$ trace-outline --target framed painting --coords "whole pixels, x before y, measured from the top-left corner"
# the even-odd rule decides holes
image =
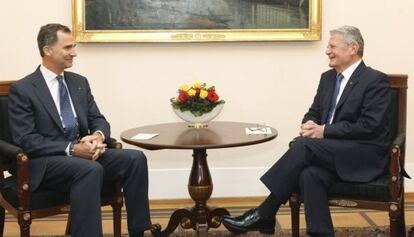
[[[73,25],[76,42],[214,42],[257,41],[300,41],[321,40],[321,0],[73,0]]]

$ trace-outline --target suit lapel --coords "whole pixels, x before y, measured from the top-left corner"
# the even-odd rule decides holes
[[[361,73],[366,67],[366,66],[363,61],[359,64],[359,65],[355,70],[351,76],[351,77],[347,83],[341,96],[336,107],[336,110],[338,110],[343,104],[346,99],[349,95],[352,90],[359,81],[358,78]]]
[[[325,97],[324,95],[323,107],[322,105],[323,110],[322,112],[321,121],[326,121],[326,119],[327,119],[330,107],[336,84],[336,71],[334,70],[333,69],[331,75],[329,75],[329,80],[328,78],[327,83],[329,83],[327,86],[328,89],[329,87],[329,91],[327,91],[327,95]]]
[[[32,82],[32,86],[33,85],[35,89],[34,88],[35,93],[41,102],[44,106],[46,110],[60,129],[63,134],[64,132],[61,120],[57,109],[52,97],[49,89],[41,72],[40,71],[39,66],[35,72],[36,76]]]

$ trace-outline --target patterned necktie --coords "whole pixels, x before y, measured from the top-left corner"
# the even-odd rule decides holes
[[[340,89],[341,83],[344,78],[345,77],[341,74],[338,74],[336,77],[336,84],[334,92],[332,98],[330,106],[329,113],[327,119],[325,123],[329,123],[330,124],[334,114],[336,107],[337,103],[337,99]]]
[[[63,76],[59,75],[56,77],[59,83],[59,87],[60,109],[61,115],[63,122],[64,126],[65,134],[69,141],[75,141],[78,137],[78,123],[73,113],[69,97],[69,94],[66,86],[63,81]]]

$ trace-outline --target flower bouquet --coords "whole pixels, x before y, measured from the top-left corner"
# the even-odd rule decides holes
[[[215,118],[220,112],[225,102],[224,100],[220,100],[220,98],[217,93],[214,86],[207,86],[206,83],[197,82],[190,86],[188,85],[183,85],[179,87],[178,92],[178,96],[175,98],[171,98],[171,104],[174,109],[175,113],[182,119],[190,123],[195,124],[203,124],[208,122]]]

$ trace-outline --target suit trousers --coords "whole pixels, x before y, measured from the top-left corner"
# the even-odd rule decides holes
[[[150,220],[148,194],[148,178],[147,163],[145,155],[141,151],[122,149],[108,149],[98,160],[93,161],[75,157],[61,156],[57,156],[39,157],[38,159],[45,159],[46,171],[39,187],[64,192],[70,193],[71,215],[71,234],[75,237],[102,237],[101,204],[101,192],[102,186],[106,183],[120,182],[123,188],[127,210],[128,230],[130,234],[138,233],[150,228],[151,224]]]
[[[335,169],[334,156],[335,149],[324,144],[321,139],[299,138],[287,152],[261,177],[262,181],[276,198],[275,200],[280,200],[279,206],[286,202],[293,193],[299,191],[304,199],[305,213],[308,234],[312,236],[324,235],[333,236],[334,231],[330,214],[327,196],[327,191],[332,184],[339,179]]]

